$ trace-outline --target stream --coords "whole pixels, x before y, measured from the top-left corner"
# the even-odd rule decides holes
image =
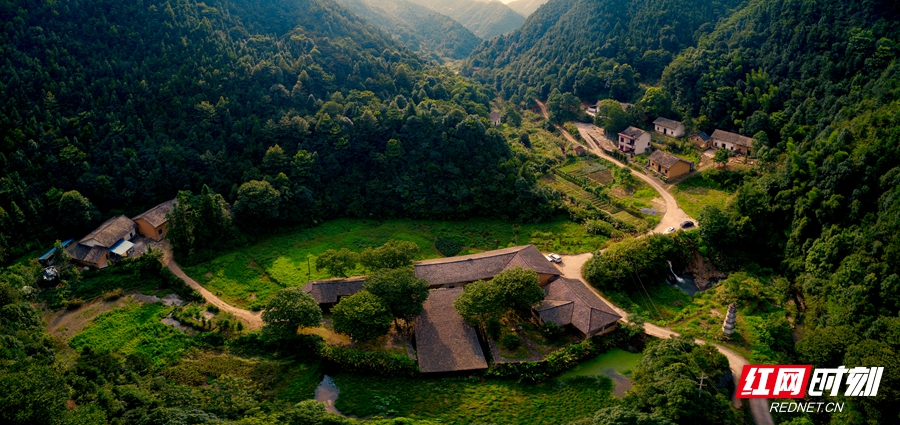
[[[322,380],[315,390],[314,399],[319,402],[325,403],[326,410],[334,414],[343,415],[335,408],[334,404],[338,397],[340,390],[334,383],[332,378],[325,374]]]

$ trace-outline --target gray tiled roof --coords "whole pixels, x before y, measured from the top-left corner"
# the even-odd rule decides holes
[[[635,139],[639,138],[643,135],[647,133],[646,132],[638,128],[631,126],[619,133],[619,134],[627,136]]]
[[[80,244],[72,244],[66,249],[72,259],[85,263],[94,264],[98,264],[99,262],[108,251],[108,248],[97,246],[92,247]]]
[[[155,228],[158,227],[166,222],[166,215],[173,210],[176,203],[176,199],[172,199],[156,206],[133,218],[133,220],[143,219]]]
[[[419,370],[424,373],[464,371],[469,370],[486,369],[488,366],[475,329],[471,326],[465,323],[454,307],[453,302],[463,292],[462,288],[431,290],[416,324],[415,333]]]
[[[301,289],[306,293],[309,294],[320,304],[329,304],[336,303],[339,297],[351,295],[361,291],[365,278],[364,276],[360,276],[343,279],[333,279],[307,282]]]
[[[680,161],[690,164],[689,162],[682,159],[674,155],[668,153],[661,150],[656,150],[647,160],[652,161],[668,169]]]
[[[607,326],[617,322],[621,317],[615,311],[580,280],[565,278],[560,278],[543,287],[546,295],[544,303],[537,310],[543,321],[551,321],[561,326],[570,324],[586,335],[591,335]],[[565,302],[571,302],[571,315],[566,315]]]
[[[128,237],[135,227],[135,223],[130,219],[124,216],[119,216],[108,219],[96,229],[79,241],[81,244],[92,239],[97,241],[98,244],[108,248],[120,240]]]
[[[682,123],[677,121],[661,117],[658,117],[652,124],[658,125],[664,127],[668,129],[676,130]]]
[[[708,141],[710,140],[710,136],[704,132],[700,132],[694,135],[700,138],[700,139],[704,141]]]
[[[533,270],[540,274],[560,275],[559,270],[548,261],[545,256],[532,245],[527,245],[484,252],[478,254],[421,261],[414,263],[416,276],[426,280],[432,286],[436,286],[448,284],[473,282],[473,281],[490,279],[503,270],[519,267]]]
[[[738,134],[729,132],[722,130],[717,129],[713,133],[711,137],[719,140],[737,145],[748,147],[752,147],[752,138]]]

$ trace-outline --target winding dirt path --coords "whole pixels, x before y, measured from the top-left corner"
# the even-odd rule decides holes
[[[199,292],[207,302],[219,308],[221,310],[233,314],[237,319],[242,321],[248,329],[252,330],[261,329],[263,324],[261,317],[261,312],[254,312],[236,307],[229,304],[214,294],[184,273],[184,272],[175,261],[168,241],[164,240],[157,246],[163,250],[163,256],[162,263],[174,274],[185,282],[189,286]]]
[[[576,255],[562,255],[563,260],[561,264],[557,264],[564,277],[580,280],[584,285],[607,303],[618,314],[627,322],[628,313],[604,297],[583,279],[581,271],[583,266],[594,254],[588,253]],[[750,364],[747,360],[732,350],[719,344],[711,343],[695,338],[695,342],[699,344],[709,344],[713,346],[728,359],[736,386],[744,365]],[[764,399],[746,399],[749,403],[751,414],[756,425],[775,425],[769,410],[768,400]],[[644,332],[648,335],[658,338],[671,338],[681,335],[671,329],[648,323],[644,323]],[[733,398],[734,407],[741,407],[741,399]]]
[[[696,225],[696,221],[684,212],[678,205],[674,197],[663,187],[663,183],[658,179],[640,172],[632,170],[633,175],[650,185],[660,196],[664,200],[666,207],[666,212],[661,218],[660,222],[650,233],[663,233],[667,228],[672,227],[678,228],[680,224],[685,221],[693,221]],[[627,168],[627,166],[618,160],[608,155],[597,145],[591,142],[591,137],[586,133],[599,131],[602,135],[602,129],[597,128],[592,124],[577,122],[572,122],[578,129],[580,134],[585,141],[589,150],[602,158],[612,162],[618,166]],[[581,145],[565,128],[554,124],[564,137],[573,143]],[[549,118],[549,113],[545,104],[536,100],[545,118]]]

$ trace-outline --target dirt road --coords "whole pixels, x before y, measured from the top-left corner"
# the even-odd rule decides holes
[[[588,288],[607,303],[618,314],[627,322],[628,313],[604,297],[583,279],[581,271],[583,266],[594,254],[588,253],[575,255],[562,255],[563,262],[557,265],[564,277],[578,279]],[[769,410],[767,399],[748,399],[752,416],[756,425],[775,425]],[[747,360],[732,350],[719,344],[709,343],[727,358],[736,384],[744,365],[749,364]],[[673,330],[646,322],[643,326],[645,334],[658,338],[670,338],[681,335]],[[741,400],[736,398],[732,400],[736,408],[741,406]],[[707,344],[707,342],[699,339],[694,339],[697,344]]]
[[[185,282],[189,286],[199,292],[207,302],[219,308],[221,310],[233,314],[237,319],[242,321],[248,329],[252,330],[261,329],[263,324],[261,317],[261,312],[255,312],[239,308],[231,305],[219,298],[190,277],[185,274],[178,264],[174,260],[168,241],[164,240],[159,245],[164,254],[162,261],[165,266],[174,274]]]
[[[663,187],[663,183],[654,177],[632,170],[635,176],[649,184],[660,196],[664,200],[666,207],[666,212],[661,218],[660,222],[652,231],[652,233],[663,233],[667,228],[672,227],[679,228],[680,223],[687,221],[697,222],[685,213],[678,205],[674,197]],[[593,153],[621,167],[627,166],[614,158],[606,154],[599,146],[592,142],[588,134],[590,132],[603,134],[603,130],[598,128],[592,124],[577,122],[573,122],[578,129],[580,134],[585,141],[589,150]],[[577,144],[581,144],[564,128],[560,126],[555,126],[567,140]],[[548,118],[549,113],[545,104],[538,101],[537,102],[544,116]],[[612,141],[607,140],[610,145],[615,145]]]

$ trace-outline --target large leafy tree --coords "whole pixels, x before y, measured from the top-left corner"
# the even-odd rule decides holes
[[[268,181],[253,180],[242,184],[238,190],[236,199],[233,210],[237,221],[245,227],[260,228],[273,223],[279,218],[279,205],[281,201],[281,193],[273,187]]]
[[[84,196],[76,190],[72,190],[62,194],[59,200],[58,212],[60,228],[68,232],[78,232],[88,228],[98,220],[99,216],[99,212],[96,207],[92,204],[88,198]]]
[[[380,298],[388,308],[395,320],[395,325],[398,324],[397,319],[402,319],[407,326],[406,331],[410,330],[409,326],[414,318],[422,312],[424,303],[428,297],[429,290],[427,281],[417,278],[412,270],[408,268],[400,269],[384,269],[376,271],[367,277],[363,285],[363,289]]]
[[[284,339],[296,335],[298,328],[318,326],[322,320],[322,312],[316,301],[299,287],[293,287],[280,290],[270,298],[261,317],[264,323],[264,332],[277,339]]]
[[[419,247],[415,243],[408,241],[402,241],[391,239],[383,245],[377,248],[364,250],[359,256],[359,263],[369,270],[388,269],[393,269],[408,266],[411,264],[413,258],[419,251]]]
[[[490,282],[497,286],[502,293],[504,305],[508,308],[520,311],[527,311],[538,304],[543,300],[545,295],[539,284],[540,282],[537,273],[533,270],[518,267],[502,271],[495,276]]]
[[[353,252],[346,248],[339,249],[341,250],[328,249],[317,257],[315,262],[315,266],[317,270],[323,269],[327,270],[330,275],[334,276],[347,277],[347,271],[354,269],[359,260],[359,254]]]
[[[367,291],[361,291],[355,294],[342,298],[331,310],[335,331],[345,334],[355,341],[360,342],[366,342],[384,335],[389,331],[393,320],[391,312],[380,298]]]
[[[195,195],[189,191],[181,191],[176,198],[176,204],[171,212],[167,215],[169,229],[166,236],[178,256],[186,256],[189,262],[202,258],[203,254],[223,244],[233,243],[233,231],[231,215],[228,211],[228,205],[222,196],[213,192],[208,186],[204,185],[200,194]]]
[[[482,324],[491,319],[497,319],[507,311],[508,307],[505,302],[503,291],[491,281],[477,281],[466,285],[463,291],[454,302],[454,307],[461,316],[468,322],[472,324]]]

